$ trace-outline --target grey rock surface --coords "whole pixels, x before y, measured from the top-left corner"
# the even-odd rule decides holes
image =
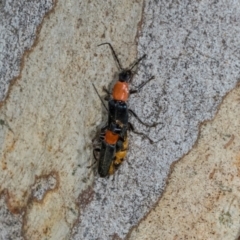
[[[0,239],[3,240],[13,239],[16,240],[23,240],[22,231],[23,218],[23,214],[14,214],[10,212],[3,196],[0,199]]]
[[[153,144],[132,133],[130,140],[131,145],[127,160],[116,174],[109,179],[100,179],[96,176],[94,188],[95,194],[94,199],[91,203],[83,212],[80,217],[81,221],[74,239],[110,239],[117,234],[120,238],[124,238],[132,226],[136,225],[141,218],[147,213],[161,195],[171,164],[189,151],[197,139],[198,133],[198,124],[213,117],[223,96],[235,86],[239,78],[240,56],[239,50],[240,36],[240,5],[236,2],[215,1],[210,2],[188,1],[175,2],[163,1],[147,1],[144,12],[144,25],[141,32],[138,44],[139,56],[145,53],[149,54],[147,60],[140,66],[139,75],[134,78],[134,84],[138,85],[153,74],[157,78],[147,85],[142,92],[131,97],[130,106],[145,122],[150,123],[158,122],[157,128],[146,128],[133,119],[130,119],[138,130],[148,135],[155,142]]]
[[[46,205],[32,205],[28,212],[29,236],[37,229],[41,233],[42,227],[36,228],[38,222],[33,220],[37,214],[40,223],[49,229],[50,236],[58,239],[56,233],[69,236],[71,227],[77,216],[78,211],[75,204],[78,195],[91,184],[88,169],[92,148],[89,143],[93,127],[92,122],[100,121],[100,103],[96,107],[96,97],[91,84],[95,76],[99,86],[108,85],[116,69],[110,51],[95,46],[104,41],[115,41],[115,46],[125,67],[133,59],[126,46],[130,48],[128,40],[129,33],[135,34],[136,26],[131,24],[130,20],[143,21],[143,25],[137,37],[138,55],[147,54],[148,58],[141,63],[132,85],[138,85],[153,75],[155,79],[145,86],[140,93],[131,96],[129,105],[143,121],[149,124],[156,123],[156,127],[146,127],[133,118],[130,119],[136,130],[148,136],[152,141],[140,134],[130,133],[130,147],[127,159],[113,177],[102,179],[95,175],[93,188],[87,196],[86,204],[80,204],[80,217],[72,232],[72,239],[102,239],[125,238],[130,229],[137,224],[148,212],[161,195],[172,163],[180,158],[190,150],[197,139],[198,133],[198,125],[205,120],[213,117],[224,95],[236,85],[239,77],[240,5],[235,1],[218,1],[210,2],[188,1],[175,2],[161,1],[146,1],[143,16],[139,15],[138,7],[142,2],[131,5],[130,10],[124,5],[98,5],[92,2],[86,3],[73,1],[67,5],[59,0],[54,23],[48,23],[51,29],[51,36],[45,31],[43,36],[40,49],[36,50],[36,56],[31,56],[36,68],[31,68],[30,60],[20,86],[16,91],[21,97],[16,99],[12,97],[11,106],[6,108],[7,118],[12,119],[11,127],[14,133],[8,138],[17,142],[16,153],[11,149],[9,162],[22,164],[17,157],[24,160],[23,166],[31,166],[35,172],[24,171],[26,178],[25,185],[20,186],[23,192],[32,184],[35,174],[41,174],[52,168],[58,171],[61,180],[58,189],[52,194],[47,195]],[[6,1],[0,4],[0,98],[4,100],[11,80],[19,74],[22,55],[30,48],[34,41],[37,27],[52,5],[50,1]],[[27,200],[17,193],[16,199],[21,199],[21,207]],[[41,182],[40,196],[44,196],[46,189]],[[20,190],[9,181],[9,188]],[[40,99],[27,105],[36,95]],[[20,130],[17,139],[14,134],[19,128]],[[64,226],[62,232],[57,231],[59,226]],[[54,212],[54,218],[50,218],[48,214]],[[0,135],[6,136],[7,128]],[[22,111],[16,112],[16,104]],[[93,112],[99,116],[97,121]],[[116,11],[121,18],[116,18]],[[23,134],[29,130],[28,136]],[[125,47],[119,50],[120,45]],[[25,95],[21,94],[22,88]],[[132,11],[129,17],[128,12]]]
[[[6,96],[11,80],[16,77],[20,74],[20,68],[22,63],[22,58],[25,51],[30,49],[36,37],[36,31],[44,16],[53,6],[53,0],[39,0],[28,1],[20,0],[18,1],[4,0],[0,2],[0,100],[3,100]]]
[[[15,78],[19,76],[21,67],[23,63],[23,56],[26,51],[30,50],[36,38],[36,32],[45,15],[53,6],[53,1],[49,0],[38,0],[28,1],[20,0],[18,1],[4,0],[0,2],[0,100],[4,100],[8,92],[11,81]],[[11,213],[5,201],[8,201],[2,195],[0,202],[0,239],[6,240],[9,239],[14,239],[19,240],[24,239],[22,235],[23,213]],[[4,133],[6,129],[12,131],[7,123],[3,120],[1,114],[1,155],[2,153],[2,143],[4,139]]]

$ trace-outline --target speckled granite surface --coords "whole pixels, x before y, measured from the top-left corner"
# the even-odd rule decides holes
[[[3,214],[8,213],[9,226],[12,221],[17,221],[13,232],[0,226],[1,235],[40,239],[125,239],[132,228],[148,213],[157,202],[165,188],[171,164],[180,159],[192,149],[198,138],[199,124],[215,116],[217,108],[228,91],[234,88],[239,78],[240,54],[238,50],[240,35],[239,19],[240,13],[239,3],[235,1],[202,2],[196,1],[167,2],[163,1],[114,1],[102,2],[56,1],[54,5],[50,2],[21,2],[27,9],[22,12],[20,6],[6,0],[1,2],[1,13],[13,4],[13,14],[3,16],[0,34],[1,97],[5,97],[11,78],[18,78],[13,83],[7,97],[0,110],[0,141],[2,174],[0,176]],[[115,175],[107,179],[100,179],[89,166],[93,162],[92,149],[92,140],[107,117],[92,87],[92,83],[96,84],[101,95],[101,86],[107,86],[115,80],[117,68],[109,49],[96,45],[107,41],[112,43],[123,65],[128,66],[139,56],[146,53],[148,57],[141,63],[132,85],[137,85],[154,74],[155,80],[150,83],[139,93],[130,97],[129,106],[147,123],[157,123],[155,128],[148,128],[142,125],[133,118],[131,121],[139,132],[146,134],[153,140],[153,144],[141,135],[130,133],[130,146],[127,159]],[[208,218],[208,214],[198,215],[197,205],[217,189],[226,194],[230,191],[223,183],[229,175],[220,173],[231,170],[222,159],[209,156],[202,160],[196,151],[186,169],[180,170],[176,182],[186,181],[192,192],[186,193],[194,197],[194,208],[189,202],[191,198],[169,200],[167,211],[176,204],[179,210],[180,216],[191,219],[195,216],[206,216],[205,221],[198,226],[186,226],[182,220],[182,233],[189,227],[190,235],[196,233],[198,229],[204,229],[202,236],[207,236],[206,226],[218,218],[213,236],[228,236],[227,225],[232,229],[232,240],[237,236],[236,219],[229,209],[235,204],[234,200],[226,198],[215,208],[216,214],[215,218]],[[224,145],[227,150],[235,143],[238,134],[226,133],[223,144],[220,138],[212,147],[210,139],[207,143],[210,149]],[[218,137],[217,133],[223,131],[224,127],[219,124],[217,130],[209,135]],[[206,184],[206,176],[211,176],[210,186],[199,187],[199,183]],[[206,173],[200,168],[207,162],[210,166],[211,171]],[[171,233],[177,238],[176,231],[166,226],[166,232]],[[231,167],[232,175],[236,176],[236,166]],[[22,60],[21,56],[31,48]],[[215,168],[220,170],[212,170],[213,161]],[[208,199],[210,207],[213,200]],[[194,166],[198,158],[200,163]],[[181,188],[171,194],[177,194]],[[4,26],[11,30],[5,31]],[[44,21],[40,24],[44,15]],[[187,177],[191,179],[189,184]],[[131,237],[135,236],[133,231]]]

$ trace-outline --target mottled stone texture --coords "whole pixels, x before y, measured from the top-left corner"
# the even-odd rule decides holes
[[[23,56],[25,52],[31,48],[36,38],[37,29],[42,21],[46,13],[52,8],[53,4],[52,0],[23,1],[25,0],[14,1],[8,0],[0,1],[0,100],[3,100],[6,96],[9,89],[10,82],[15,78],[19,76],[21,66],[23,66]],[[12,209],[14,214],[9,211],[9,205],[6,205],[12,194],[6,189],[4,190],[0,203],[0,238],[5,240],[10,239],[14,239],[19,240],[23,239],[22,232],[23,214],[18,214]],[[12,130],[7,122],[3,120],[5,113],[3,110],[0,117],[1,131],[0,135],[1,149],[1,155],[4,156],[3,145],[6,131],[8,132],[12,132]],[[11,174],[17,175],[21,174],[14,167]],[[1,170],[5,170],[5,162],[1,160]],[[5,188],[1,185],[1,191]],[[6,182],[10,180],[5,178]]]
[[[53,0],[33,0],[29,1],[21,0],[16,1],[8,0],[0,1],[0,100],[4,99],[7,93],[9,86],[11,80],[16,77],[20,74],[20,67],[22,63],[22,58],[25,51],[30,49],[36,38],[36,31],[44,16],[51,8],[53,5]]]
[[[134,79],[133,84],[137,85],[154,74],[157,78],[147,85],[140,94],[131,96],[130,106],[147,123],[158,123],[155,128],[147,128],[138,123],[133,117],[131,120],[138,131],[146,134],[154,141],[154,145],[139,135],[131,134],[130,143],[130,148],[127,161],[112,179],[96,179],[94,190],[96,194],[92,202],[81,215],[81,221],[77,236],[81,238],[95,239],[99,237],[103,239],[111,239],[115,233],[123,239],[131,227],[136,224],[149,210],[160,196],[172,163],[180,158],[189,151],[197,139],[199,123],[212,117],[216,113],[217,107],[225,94],[235,86],[239,78],[240,56],[238,49],[240,42],[240,5],[235,1],[228,2],[222,1],[215,2],[189,1],[170,2],[166,1],[146,1],[143,17],[144,23],[138,42],[139,56],[146,52],[149,58],[140,65],[139,75]]]
[[[149,211],[159,198],[165,186],[171,164],[180,158],[191,149],[197,139],[199,123],[214,116],[223,96],[236,85],[239,77],[240,6],[237,1],[174,1],[109,1],[68,1],[58,0],[51,14],[44,20],[40,32],[36,34],[37,27],[53,4],[49,1],[1,1],[0,52],[1,100],[5,97],[11,79],[20,74],[19,78],[11,88],[10,94],[0,110],[0,143],[1,155],[0,162],[2,170],[0,177],[1,191],[6,193],[6,201],[10,210],[16,213],[22,212],[24,218],[23,233],[26,239],[112,239],[125,238],[130,229],[137,224]],[[88,168],[94,160],[92,154],[92,141],[100,127],[106,122],[107,116],[92,86],[93,81],[102,96],[102,86],[109,86],[115,79],[117,68],[108,46],[96,47],[102,42],[111,42],[115,49],[123,66],[128,66],[138,57],[146,53],[147,57],[139,66],[138,72],[133,79],[132,88],[154,75],[155,79],[145,86],[140,93],[131,96],[129,105],[143,121],[149,124],[155,123],[155,127],[149,128],[139,123],[135,118],[130,118],[138,134],[130,133],[130,145],[127,159],[114,176],[103,180],[93,171],[94,167]],[[21,61],[22,56],[31,46],[36,37],[37,41],[31,52]],[[152,139],[152,145],[148,138]]]
[[[21,228],[22,230],[23,219],[22,214],[14,214],[10,212],[7,205],[6,206],[5,198],[2,196],[1,195],[0,202],[0,239],[3,240],[13,239],[16,240],[21,240],[25,239],[23,238]]]
[[[213,121],[206,122],[201,128],[198,142],[190,152],[175,164],[164,193],[158,204],[138,226],[134,228],[129,238],[130,240],[181,239],[195,239],[199,240],[206,239],[216,240],[223,239],[232,240],[239,239],[240,189],[240,127],[240,104],[240,86],[229,93],[225,99]]]

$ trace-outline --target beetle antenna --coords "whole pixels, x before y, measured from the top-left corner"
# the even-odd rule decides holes
[[[114,50],[111,44],[107,42],[105,43],[100,44],[97,46],[105,45],[109,45],[109,46],[111,49],[112,53],[114,57],[114,58],[118,64],[118,68],[121,70],[123,70],[123,68]]]
[[[144,59],[146,56],[146,54],[145,54],[137,60],[130,69],[131,70],[137,65],[138,65],[140,61]]]

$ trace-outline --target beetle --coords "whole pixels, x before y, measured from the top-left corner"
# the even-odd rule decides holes
[[[110,46],[114,57],[118,64],[118,66],[121,70],[118,76],[118,81],[114,85],[113,89],[111,94],[106,88],[102,89],[107,93],[107,97],[104,99],[108,101],[108,108],[106,107],[97,90],[94,84],[92,84],[97,94],[105,108],[108,112],[108,122],[107,126],[101,129],[100,139],[101,141],[101,148],[94,148],[94,156],[96,161],[98,161],[98,172],[101,177],[105,177],[114,173],[121,164],[126,156],[128,147],[128,142],[127,131],[130,130],[134,131],[136,134],[132,125],[129,121],[129,112],[143,124],[150,127],[155,126],[155,124],[151,125],[146,124],[130,109],[128,109],[127,102],[130,94],[138,92],[142,87],[154,78],[153,76],[148,80],[139,85],[136,90],[129,90],[129,84],[132,80],[133,74],[132,70],[140,61],[146,57],[146,55],[144,55],[140,58],[129,68],[123,69],[111,44],[109,43],[103,43],[98,46],[106,44]],[[96,157],[95,151],[99,151],[99,155],[100,156]],[[152,140],[147,137],[150,141]]]

